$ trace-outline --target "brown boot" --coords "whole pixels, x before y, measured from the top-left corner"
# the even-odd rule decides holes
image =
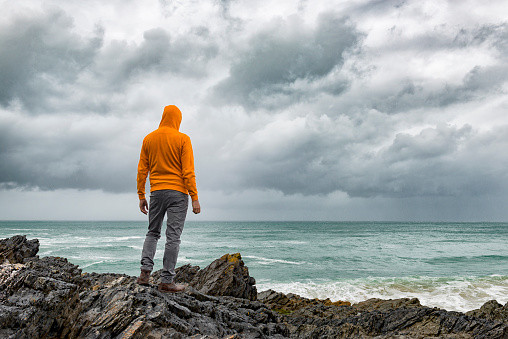
[[[151,271],[141,270],[141,274],[140,275],[137,279],[137,283],[141,285],[149,285],[149,279]]]
[[[161,292],[168,293],[173,293],[180,292],[184,291],[186,286],[184,285],[176,284],[173,282],[171,283],[160,283],[158,287],[158,290]]]

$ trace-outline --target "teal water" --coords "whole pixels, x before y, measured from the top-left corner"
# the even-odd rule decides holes
[[[418,297],[423,304],[461,311],[477,308],[490,299],[496,299],[502,303],[508,302],[508,223],[411,223],[389,222],[187,222],[182,237],[178,266],[188,263],[203,267],[224,254],[240,252],[252,276],[256,277],[258,290],[270,288],[287,293],[292,292],[303,296],[347,300],[354,302],[373,297],[387,298]],[[40,240],[40,256],[63,256],[86,271],[126,273],[132,275],[138,275],[140,254],[147,226],[145,222],[109,222],[0,221],[0,237],[4,238],[19,234]],[[160,241],[155,259],[156,269],[161,268],[164,240],[164,235]]]

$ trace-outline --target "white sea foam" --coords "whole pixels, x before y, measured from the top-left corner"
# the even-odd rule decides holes
[[[146,237],[142,236],[125,236],[123,237],[109,237],[104,239],[107,241],[121,241],[135,239],[143,239]]]
[[[277,263],[287,264],[298,265],[305,264],[305,262],[301,262],[291,261],[279,259],[266,258],[257,256],[244,256],[244,258],[246,258],[255,259],[257,264],[265,265],[269,265]]]
[[[257,283],[258,291],[270,289],[285,293],[294,293],[309,298],[318,298],[322,299],[329,298],[333,301],[343,300],[355,303],[371,298],[391,299],[398,298],[418,298],[422,305],[463,312],[478,308],[487,301],[494,299],[503,304],[508,302],[508,276],[493,275],[485,277],[462,277],[452,278],[430,277],[380,278],[370,278],[328,282],[323,282]]]
[[[59,247],[62,245],[72,245],[73,247],[80,248],[98,246],[102,247],[107,246],[114,246],[127,243],[132,240],[142,239],[145,237],[139,236],[108,237],[103,237],[99,238],[95,237],[75,236],[63,235],[62,236],[53,238],[39,237],[38,238],[41,244],[42,245],[50,247]]]
[[[286,244],[301,245],[309,243],[306,241],[291,240],[287,240],[285,241],[277,241],[280,243]]]
[[[89,267],[95,265],[100,264],[105,262],[105,260],[99,260],[101,261],[97,261],[89,263],[84,265],[80,265],[80,267],[81,269]]]
[[[106,256],[94,255],[93,257],[89,257],[84,260],[91,261],[99,259],[105,261],[115,261],[123,259],[121,258],[117,258],[110,256]],[[69,256],[66,258],[71,259],[83,260],[83,257],[79,256]],[[88,263],[87,264],[83,264],[83,265],[87,265]]]

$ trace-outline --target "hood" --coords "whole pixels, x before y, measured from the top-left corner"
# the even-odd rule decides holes
[[[174,105],[170,105],[165,107],[159,127],[169,127],[174,129],[179,130],[180,124],[181,124],[182,116],[181,112],[178,107]]]

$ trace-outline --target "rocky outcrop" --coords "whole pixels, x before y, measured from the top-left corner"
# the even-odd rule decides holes
[[[264,291],[258,294],[258,299],[277,312],[283,314],[289,314],[293,311],[308,307],[319,305],[323,305],[328,306],[332,305],[337,306],[350,306],[352,303],[345,301],[340,301],[332,302],[329,298],[325,299],[312,299],[304,298],[292,293],[286,294],[279,292],[269,289],[271,290]]]
[[[208,295],[217,296],[230,296],[252,300],[256,300],[257,296],[257,291],[255,285],[255,279],[249,275],[249,272],[242,259],[239,252],[234,254],[226,254],[219,258],[203,269],[198,266],[193,266],[188,264],[176,269],[175,281],[179,283],[186,283],[200,292]],[[160,270],[152,274],[152,283],[157,284],[160,280]]]
[[[195,335],[221,338],[239,333],[247,337],[284,337],[289,334],[285,326],[278,321],[278,314],[272,311],[260,302],[230,297],[216,297],[203,294],[190,287],[186,293],[174,294],[161,293],[153,286],[139,286],[135,277],[119,274],[82,273],[78,266],[69,263],[65,258],[45,257],[41,259],[36,258],[23,264],[6,264],[0,266],[0,338],[116,338],[159,338],[168,337],[181,338]]]
[[[300,309],[284,317],[283,321],[287,323],[289,331],[292,335],[303,338],[312,337],[345,338],[357,337],[364,338],[391,338],[395,337],[408,338],[506,338],[508,334],[508,323],[506,318],[504,322],[492,321],[471,317],[458,312],[451,312],[441,309],[418,306],[417,299],[389,300],[381,301],[377,299],[372,301],[374,309],[367,306],[370,302],[341,307],[320,305]]]
[[[400,336],[406,338],[425,338],[429,337],[450,338],[508,338],[508,315],[502,311],[508,309],[508,302],[504,307],[499,304],[491,302],[486,303],[481,309],[470,312],[466,315],[458,312],[451,312],[441,309],[422,306],[417,298],[406,298],[385,300],[374,298],[352,305],[348,302],[303,298],[297,295],[281,293],[271,290],[258,293],[258,299],[275,311],[281,314],[281,321],[286,324],[293,337],[308,338],[350,338],[354,337],[367,338],[391,338],[395,336]]]
[[[18,263],[23,263],[25,258],[29,258],[34,257],[37,253],[39,249],[39,243],[38,239],[35,239],[28,241],[24,235],[17,235],[10,238],[0,240],[0,264],[5,262],[13,264]]]
[[[161,293],[153,286],[141,286],[135,283],[136,277],[120,274],[82,273],[79,267],[60,257],[27,257],[12,250],[13,257],[23,257],[22,263],[5,263],[0,266],[0,338],[217,338],[394,338],[421,338],[428,337],[451,338],[507,338],[508,331],[507,305],[503,306],[492,301],[480,308],[467,314],[422,306],[417,299],[402,299],[390,300],[372,299],[352,305],[346,302],[303,298],[297,295],[268,291],[259,293],[257,300],[252,300],[254,283],[239,255],[224,255],[202,270],[195,266],[186,265],[178,270],[178,278],[191,284],[184,293],[172,294]],[[10,242],[21,249],[27,238]],[[241,294],[240,298],[218,293]]]
[[[503,306],[495,300],[487,301],[480,309],[470,311],[465,314],[472,317],[485,319],[493,321],[497,321],[504,322],[508,321],[508,302]]]

